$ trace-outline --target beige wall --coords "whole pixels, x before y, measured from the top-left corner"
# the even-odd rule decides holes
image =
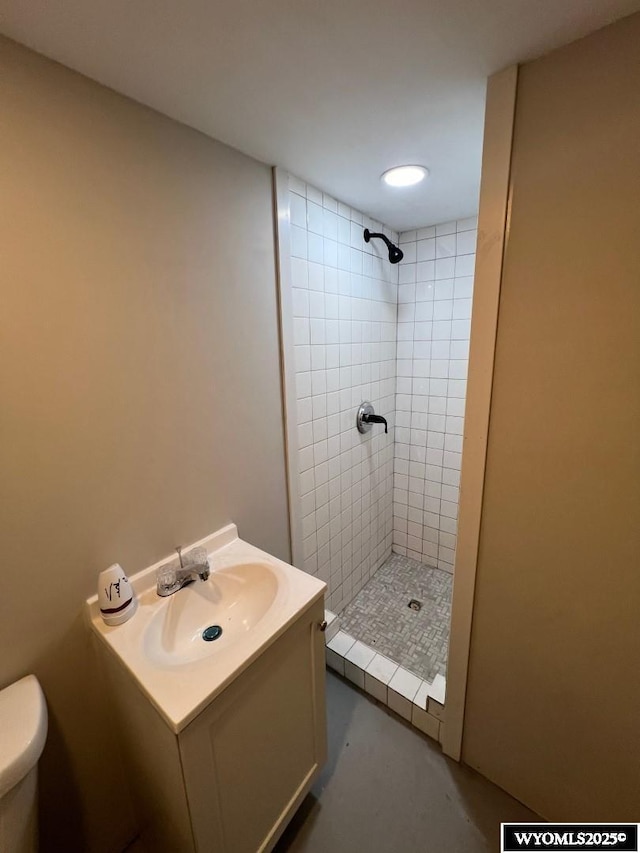
[[[548,819],[637,820],[640,797],[640,617],[640,456],[639,452],[640,386],[640,83],[640,15],[636,15],[521,68],[518,87],[512,170],[512,210],[501,296],[462,758]]]
[[[40,677],[50,705],[50,737],[41,767],[45,850],[117,850],[133,826],[96,660],[81,615],[83,600],[95,590],[97,571],[118,560],[131,574],[168,553],[176,543],[189,543],[233,519],[243,537],[284,559],[289,557],[279,368],[270,169],[6,40],[0,40],[0,250],[2,301],[0,313],[0,516],[2,573],[0,685],[33,671]]]

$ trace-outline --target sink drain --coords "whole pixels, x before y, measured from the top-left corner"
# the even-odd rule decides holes
[[[203,630],[202,635],[203,640],[209,642],[213,641],[217,639],[221,636],[223,632],[222,628],[218,625],[213,625],[208,627]]]

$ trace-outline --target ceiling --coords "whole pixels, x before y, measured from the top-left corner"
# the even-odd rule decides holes
[[[530,59],[640,9],[640,0],[367,0],[101,0],[0,0],[0,31],[71,68],[269,164],[277,164],[399,231],[469,215],[477,209],[486,76],[512,63]],[[425,164],[431,171],[429,179],[417,188],[399,190],[386,187],[378,179],[385,169],[401,163]]]

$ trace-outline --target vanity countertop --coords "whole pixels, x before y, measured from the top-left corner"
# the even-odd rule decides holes
[[[130,673],[173,731],[178,734],[305,611],[325,593],[326,584],[238,538],[236,525],[230,524],[194,545],[206,547],[211,570],[208,581],[196,581],[168,597],[158,597],[156,590],[156,570],[172,558],[166,558],[129,578],[138,602],[137,611],[129,621],[114,627],[107,626],[101,618],[97,595],[87,600],[87,611],[92,629]],[[202,628],[218,623],[222,628],[220,639],[207,643],[202,637]]]

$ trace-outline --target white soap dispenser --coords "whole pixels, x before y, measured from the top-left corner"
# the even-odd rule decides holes
[[[124,623],[133,616],[137,608],[137,600],[130,583],[121,566],[116,563],[100,573],[98,584],[98,602],[103,621],[110,626],[116,626]]]

